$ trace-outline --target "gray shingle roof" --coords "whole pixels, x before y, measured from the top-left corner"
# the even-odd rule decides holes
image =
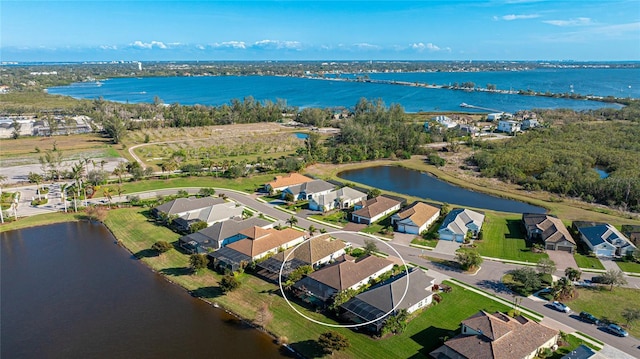
[[[155,207],[158,212],[162,212],[171,215],[201,209],[225,202],[225,200],[221,198],[217,197],[209,197],[195,198],[192,197],[188,198],[180,198],[176,199]]]

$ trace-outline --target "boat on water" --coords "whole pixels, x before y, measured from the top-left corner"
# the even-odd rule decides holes
[[[466,107],[465,108],[469,107],[473,107],[471,105],[467,105],[469,104],[462,102],[464,103],[462,103],[458,106],[462,107]]]

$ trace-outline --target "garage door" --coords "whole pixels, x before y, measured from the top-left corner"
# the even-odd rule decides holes
[[[612,256],[613,254],[614,253],[610,250],[597,250],[595,254],[597,255],[595,256]]]
[[[557,249],[559,251],[565,251],[571,253],[573,248],[568,246],[558,246]]]
[[[554,245],[552,244],[547,244],[546,247],[547,250],[554,250]]]

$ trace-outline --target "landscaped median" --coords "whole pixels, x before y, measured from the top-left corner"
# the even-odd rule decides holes
[[[202,270],[196,274],[189,274],[189,257],[174,249],[157,256],[150,248],[158,239],[174,243],[179,236],[165,227],[160,226],[145,216],[145,209],[135,208],[126,208],[109,211],[106,223],[119,242],[151,268],[189,291],[195,296],[212,303],[216,303],[250,322],[256,321],[257,313],[266,303],[274,318],[268,323],[264,323],[266,330],[276,337],[286,337],[292,348],[300,352],[307,357],[316,357],[321,356],[315,343],[320,334],[332,329],[321,325],[312,323],[296,314],[286,303],[279,293],[278,287],[246,273],[239,275],[241,287],[231,293],[223,294],[219,286],[220,275],[207,269]],[[445,282],[454,289],[449,293],[439,293],[443,298],[442,302],[423,311],[409,323],[404,333],[382,339],[376,340],[367,335],[342,328],[334,329],[347,337],[351,345],[346,351],[334,353],[333,358],[420,358],[427,357],[429,352],[441,344],[443,337],[453,337],[462,320],[482,309],[491,312],[509,310],[508,304],[501,303],[451,282]],[[311,317],[329,323],[336,323],[321,315],[296,306],[296,308]]]

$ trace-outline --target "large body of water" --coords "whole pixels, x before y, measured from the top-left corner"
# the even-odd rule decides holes
[[[483,92],[470,92],[375,83],[332,81],[302,78],[267,76],[221,76],[217,77],[173,77],[121,78],[105,80],[100,83],[78,83],[67,86],[48,88],[49,93],[65,95],[76,98],[91,99],[102,97],[106,100],[135,103],[143,102],[152,103],[156,95],[166,103],[214,105],[228,104],[233,99],[242,99],[249,96],[261,101],[284,99],[290,106],[307,107],[353,107],[360,98],[375,99],[380,98],[388,105],[393,103],[402,105],[408,112],[427,111],[471,111],[458,107],[462,103],[508,112],[537,108],[567,108],[582,110],[620,106],[594,101],[563,99]],[[479,87],[484,87],[489,83],[497,85],[499,89],[529,89],[537,91],[568,92],[573,84],[576,93],[604,96],[640,97],[640,69],[564,69],[560,70],[543,70],[470,73],[455,72],[447,73],[416,73],[370,74],[370,78],[441,84],[473,82]]]
[[[240,323],[226,313],[192,297],[183,290],[163,279],[136,260],[125,250],[114,243],[114,238],[104,226],[80,222],[60,224],[0,233],[1,249],[1,320],[1,358],[285,358],[269,337]]]
[[[385,190],[417,197],[430,199],[455,205],[473,207],[505,212],[524,213],[546,213],[544,208],[517,201],[497,197],[455,186],[436,178],[430,174],[395,166],[379,166],[346,171],[338,174],[340,178]]]

